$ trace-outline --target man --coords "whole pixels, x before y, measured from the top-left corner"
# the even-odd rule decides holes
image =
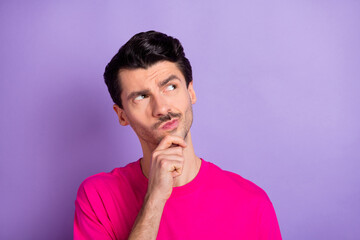
[[[143,153],[142,158],[121,168],[116,168],[110,173],[101,173],[86,179],[81,185],[77,194],[74,228],[74,239],[182,239],[281,239],[279,228],[272,204],[264,191],[254,184],[236,174],[222,170],[213,164],[195,156],[190,129],[193,118],[192,105],[197,101],[192,82],[192,71],[190,63],[183,52],[183,48],[178,40],[159,32],[151,31],[137,34],[128,41],[111,60],[105,70],[104,76],[110,95],[115,103],[113,107],[122,126],[130,125],[140,140]]]

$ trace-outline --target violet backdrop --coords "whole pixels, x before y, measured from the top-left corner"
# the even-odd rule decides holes
[[[198,99],[194,107],[194,119],[192,134],[196,152],[206,160],[237,173],[259,185],[267,192],[274,205],[284,239],[298,240],[311,239],[360,239],[360,112],[360,2],[348,0],[338,1],[279,1],[173,1],[79,1],[0,1],[1,44],[0,85],[0,239],[71,239],[75,199],[78,186],[88,176],[122,166],[141,157],[140,145],[135,135],[129,127],[121,127],[112,108],[112,103],[102,78],[105,65],[121,46],[135,33],[153,29],[167,33],[180,39],[193,66],[194,84]]]

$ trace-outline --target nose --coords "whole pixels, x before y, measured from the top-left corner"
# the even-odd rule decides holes
[[[170,112],[170,107],[166,100],[166,98],[160,94],[155,96],[153,96],[152,99],[152,115],[155,117],[159,117],[168,114],[169,110]]]

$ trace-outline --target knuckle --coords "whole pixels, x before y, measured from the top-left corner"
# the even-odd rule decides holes
[[[160,159],[159,162],[160,168],[166,168],[167,164],[167,163],[166,159]]]
[[[156,150],[152,153],[152,158],[154,159],[158,158],[159,154],[159,152],[160,151]]]

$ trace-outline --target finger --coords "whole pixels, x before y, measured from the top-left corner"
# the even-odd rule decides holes
[[[183,148],[178,146],[179,147],[172,147],[162,150],[157,150],[157,154],[160,155],[173,155],[171,154],[176,155],[183,156]]]
[[[181,137],[172,135],[166,135],[159,144],[157,148],[157,150],[161,150],[169,148],[174,144],[175,145],[177,145],[183,148],[185,148],[187,145],[185,141]]]
[[[171,173],[172,177],[175,177],[181,175],[183,168],[183,164],[173,164],[172,167],[169,172]]]
[[[183,162],[184,163],[182,159],[176,156],[170,156],[171,160],[167,159],[168,160],[164,160],[159,164],[161,164],[161,168],[164,174],[166,172],[171,174],[173,177],[182,173],[183,166]]]
[[[170,172],[173,178],[178,176],[182,174],[183,169],[183,165],[173,165],[173,168]]]
[[[173,170],[175,169],[173,168],[179,168],[180,165],[182,167],[184,163],[184,159],[182,156],[176,155],[170,154],[172,155],[161,155],[157,161],[158,161],[157,164],[162,169],[169,172]]]

